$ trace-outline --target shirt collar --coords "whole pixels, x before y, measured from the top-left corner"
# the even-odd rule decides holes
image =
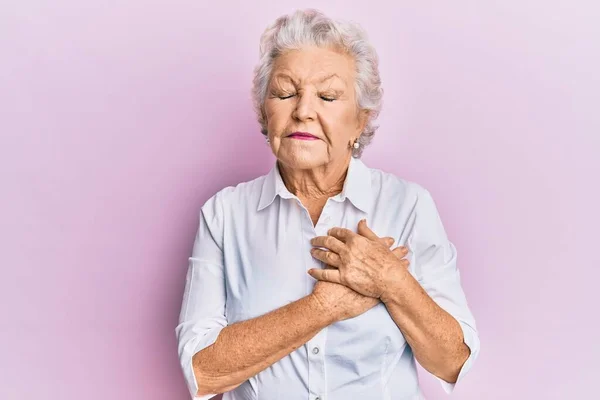
[[[371,175],[368,167],[359,159],[351,156],[347,175],[344,184],[342,192],[332,198],[333,200],[343,202],[347,197],[352,203],[352,204],[364,212],[368,212],[372,201]],[[263,181],[262,189],[259,201],[258,212],[271,204],[277,195],[283,198],[295,198],[297,197],[288,191],[281,177],[276,161],[274,165]]]

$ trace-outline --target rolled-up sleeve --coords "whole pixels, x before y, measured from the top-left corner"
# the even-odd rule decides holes
[[[456,382],[452,383],[447,382],[436,376],[446,393],[450,394],[454,389],[456,384],[461,381],[472,367],[479,354],[480,344],[475,319],[468,305],[466,297],[461,285],[460,272],[457,266],[457,251],[455,247],[448,239],[436,206],[430,194],[426,189],[419,187],[416,204],[414,208],[414,221],[413,228],[408,240],[408,245],[413,255],[414,275],[424,289],[435,302],[458,321],[463,334],[463,340],[470,350],[470,355],[461,368]]]
[[[218,196],[214,195],[201,209],[198,228],[195,239],[192,254],[189,258],[182,304],[178,324],[175,329],[178,346],[178,353],[181,367],[192,399],[199,400],[207,400],[217,394],[211,394],[197,397],[198,383],[192,366],[192,357],[198,352],[213,344],[221,331],[227,324],[225,313],[226,295],[223,265],[222,238],[221,231],[222,209],[218,203]]]

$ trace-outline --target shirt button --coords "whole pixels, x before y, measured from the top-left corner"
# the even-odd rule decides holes
[[[320,398],[318,395],[317,398],[316,396],[314,400],[320,400]]]
[[[315,354],[315,355],[319,353],[319,351],[320,351],[318,347],[314,347],[312,350],[313,354]],[[319,398],[315,399],[316,400]]]

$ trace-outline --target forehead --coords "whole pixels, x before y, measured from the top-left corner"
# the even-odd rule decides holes
[[[347,84],[351,82],[354,78],[354,61],[351,56],[334,50],[323,48],[311,47],[288,51],[277,57],[273,67],[273,76],[276,80],[289,79],[296,84],[301,83],[314,83],[340,81]]]

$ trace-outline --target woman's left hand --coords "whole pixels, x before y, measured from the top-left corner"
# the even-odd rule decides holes
[[[388,288],[393,287],[392,283],[403,276],[409,264],[408,260],[403,258],[408,252],[407,247],[400,247],[398,251],[389,249],[377,235],[369,229],[365,220],[361,220],[358,225],[358,234],[344,228],[334,228],[330,229],[327,236],[317,236],[310,241],[313,246],[325,248],[330,251],[315,248],[311,249],[312,256],[336,269],[312,269],[308,271],[314,279],[342,284],[364,295],[377,298],[381,298],[387,294]]]

